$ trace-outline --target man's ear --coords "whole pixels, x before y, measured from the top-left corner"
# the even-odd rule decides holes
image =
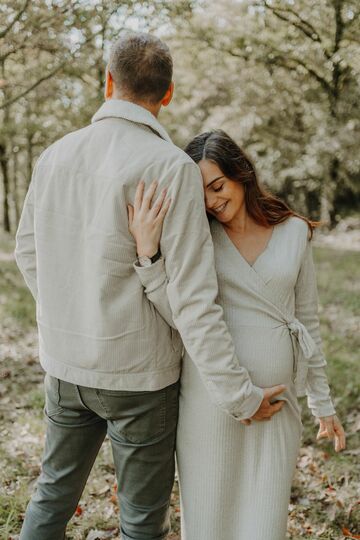
[[[163,106],[167,106],[171,101],[173,96],[174,90],[174,82],[171,82],[171,83],[166,93],[161,102],[162,107]]]
[[[106,76],[105,85],[104,96],[106,100],[112,98],[114,90],[113,78],[108,68],[106,68]]]

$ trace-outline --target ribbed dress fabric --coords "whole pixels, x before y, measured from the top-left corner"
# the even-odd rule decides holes
[[[263,388],[282,383],[288,386],[282,397],[287,403],[270,421],[254,422],[247,427],[227,415],[212,403],[195,366],[187,354],[184,359],[181,382],[180,413],[177,443],[177,458],[181,491],[182,519],[182,540],[284,540],[286,536],[288,509],[292,479],[300,446],[302,428],[300,412],[294,384],[294,363],[292,345],[288,327],[279,325],[269,310],[253,297],[247,286],[253,275],[254,283],[272,287],[289,311],[306,324],[310,304],[298,302],[305,310],[296,312],[296,296],[306,295],[317,285],[306,281],[316,277],[310,272],[302,272],[306,279],[300,279],[302,266],[313,262],[304,260],[312,255],[307,236],[307,225],[299,218],[292,218],[283,224],[277,225],[266,248],[251,267],[235,247],[220,224],[214,221],[211,226],[215,252],[215,259],[219,285],[219,302],[224,310],[224,316],[235,344],[237,355],[241,364],[247,368],[254,384]],[[317,368],[323,387],[318,400],[323,407],[323,414],[333,414],[333,409],[323,368]],[[315,329],[311,329],[314,340],[319,342],[318,323]],[[316,298],[308,301],[316,306]],[[312,312],[311,319],[318,316]]]

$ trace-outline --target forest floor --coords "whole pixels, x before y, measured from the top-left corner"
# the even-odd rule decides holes
[[[333,242],[332,247],[315,247],[320,299],[320,313],[325,354],[328,360],[328,373],[338,414],[343,422],[348,436],[347,450],[338,456],[328,443],[315,443],[317,428],[303,401],[304,436],[293,486],[289,510],[288,537],[293,540],[304,539],[360,539],[360,493],[359,448],[360,414],[358,398],[360,385],[359,362],[360,338],[360,282],[357,278],[360,264],[359,248],[356,243],[346,250],[336,249],[339,243]],[[33,490],[40,468],[40,460],[44,441],[43,400],[43,374],[38,362],[34,304],[11,255],[13,247],[13,238],[2,235],[0,239],[0,483],[0,540],[16,540],[18,536],[27,502]],[[109,442],[105,441],[76,512],[69,525],[67,533],[67,540],[118,539],[118,508],[115,492],[115,478]],[[168,540],[180,540],[180,518],[178,485],[176,481],[172,498],[172,533]]]

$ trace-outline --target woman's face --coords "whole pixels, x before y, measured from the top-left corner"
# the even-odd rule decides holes
[[[198,164],[201,170],[205,195],[205,202],[207,212],[214,216],[218,221],[225,224],[231,222],[245,204],[245,194],[243,185],[224,176],[218,165],[211,161],[207,160],[201,160]]]

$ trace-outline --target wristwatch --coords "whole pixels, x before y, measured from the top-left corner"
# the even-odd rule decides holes
[[[160,248],[158,251],[153,257],[143,256],[138,257],[137,261],[138,265],[138,266],[145,267],[149,267],[161,258],[161,253]]]

